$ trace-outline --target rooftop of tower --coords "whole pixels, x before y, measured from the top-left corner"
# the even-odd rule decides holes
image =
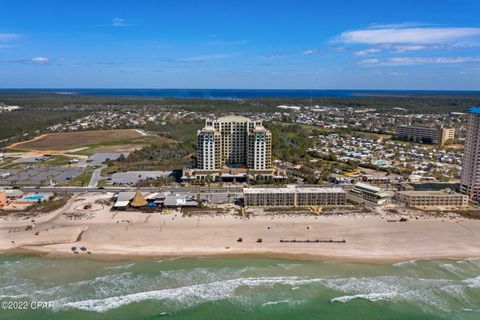
[[[225,117],[220,117],[217,119],[215,120],[218,122],[247,122],[251,121],[249,118],[240,116],[223,116]]]

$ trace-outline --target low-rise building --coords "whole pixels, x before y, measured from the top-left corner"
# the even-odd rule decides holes
[[[398,191],[396,194],[396,200],[403,202],[406,206],[413,207],[463,207],[468,205],[468,196],[466,195],[454,192],[449,189],[445,190],[437,191]]]
[[[198,206],[198,202],[194,200],[191,196],[185,195],[168,195],[165,199],[163,205],[165,207],[169,208],[192,207],[196,207]]]
[[[388,202],[390,198],[390,196],[388,193],[384,192],[382,188],[363,183],[357,183],[350,192],[351,197],[349,197],[352,201],[357,202],[364,202],[368,201],[374,204],[384,204]]]
[[[126,210],[132,208],[151,208],[174,207],[195,207],[200,204],[196,201],[195,201],[191,195],[177,194],[174,195],[169,192],[138,192],[123,191],[118,193],[116,197],[113,209],[120,210]]]
[[[316,206],[338,206],[346,204],[346,193],[342,188],[309,187],[299,187],[291,185],[283,188],[244,188],[243,190],[245,206],[264,206],[287,207]]]
[[[15,200],[20,198],[23,197],[24,193],[20,190],[16,189],[5,189],[4,192],[6,193],[6,197],[10,200]]]

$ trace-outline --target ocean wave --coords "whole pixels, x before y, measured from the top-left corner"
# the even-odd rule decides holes
[[[297,303],[293,298],[302,301],[313,298],[325,297],[326,289],[331,302],[345,303],[357,299],[361,299],[372,302],[401,300],[414,303],[426,308],[446,310],[462,308],[475,308],[475,299],[468,288],[480,288],[480,277],[474,262],[457,266],[465,276],[458,278],[445,272],[439,273],[438,263],[450,264],[443,261],[435,264],[434,273],[429,276],[442,274],[445,279],[417,277],[423,269],[394,269],[395,275],[351,277],[322,277],[322,272],[309,268],[297,270],[305,275],[296,275],[297,268],[290,272],[284,269],[303,265],[294,263],[283,263],[257,266],[227,267],[222,266],[160,270],[166,268],[148,268],[146,272],[129,272],[134,263],[123,264],[111,267],[100,266],[95,278],[84,279],[82,274],[78,274],[81,280],[76,277],[69,278],[67,283],[60,284],[61,278],[52,282],[40,281],[34,277],[24,279],[24,283],[13,283],[11,279],[0,282],[0,296],[8,297],[23,294],[27,299],[42,301],[53,301],[57,311],[71,308],[99,312],[104,312],[132,303],[148,300],[160,301],[174,309],[182,309],[206,302],[226,299],[246,309],[278,304]],[[11,278],[18,282],[23,278]],[[413,260],[402,264],[416,263]]]
[[[73,308],[90,311],[103,312],[120,307],[127,304],[149,300],[174,300],[182,303],[183,306],[190,306],[204,302],[232,298],[235,294],[235,290],[243,286],[250,287],[254,287],[280,285],[294,286],[323,281],[323,279],[309,279],[297,277],[263,277],[259,278],[242,278],[181,287],[156,290],[136,293],[99,299],[91,299],[81,301],[62,303],[64,301],[58,301],[53,305],[61,305],[60,309],[65,308]]]
[[[411,260],[407,261],[404,261],[392,264],[392,267],[400,267],[402,266],[415,264],[417,260]]]
[[[157,260],[154,262],[161,263],[166,262],[170,262],[172,261],[184,259],[186,257],[179,256],[178,257],[174,257],[162,259]]]
[[[464,270],[458,266],[451,263],[443,263],[445,264],[440,264],[439,267],[450,272],[451,273],[457,276],[461,276],[464,274]]]
[[[337,302],[343,303],[356,299],[364,299],[369,301],[374,302],[393,299],[397,294],[396,292],[383,292],[379,293],[359,294],[351,295],[347,295],[334,298],[330,300],[332,303]]]
[[[261,305],[263,307],[272,305],[285,304],[295,304],[299,303],[299,301],[285,300],[280,300],[278,301],[270,301],[266,302]]]
[[[480,276],[476,276],[478,277],[470,278],[469,278],[462,281],[470,288],[480,288]]]
[[[108,269],[123,269],[121,270],[125,269],[128,269],[134,266],[136,264],[134,263],[130,263],[130,264],[115,266],[108,266],[103,268]]]
[[[391,276],[378,276],[376,277],[350,278],[330,279],[325,281],[325,285],[329,288],[333,290],[345,293],[345,295],[333,299],[333,302],[346,302],[355,299],[361,298],[372,301],[387,300],[394,300],[413,301],[423,305],[437,308],[443,310],[450,310],[448,299],[445,298],[445,294],[455,294],[451,289],[449,293],[441,289],[459,283],[455,280],[437,279],[423,279],[411,277]]]

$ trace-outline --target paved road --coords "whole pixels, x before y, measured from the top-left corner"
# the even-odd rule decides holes
[[[101,173],[102,169],[106,166],[101,166],[101,167],[94,170],[92,174],[90,182],[88,186],[88,188],[93,188],[97,187],[99,181],[101,176]]]

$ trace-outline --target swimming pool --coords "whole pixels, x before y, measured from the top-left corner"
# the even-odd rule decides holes
[[[24,197],[21,199],[26,200],[34,201],[43,200],[45,197],[43,195],[34,195],[30,196]]]

